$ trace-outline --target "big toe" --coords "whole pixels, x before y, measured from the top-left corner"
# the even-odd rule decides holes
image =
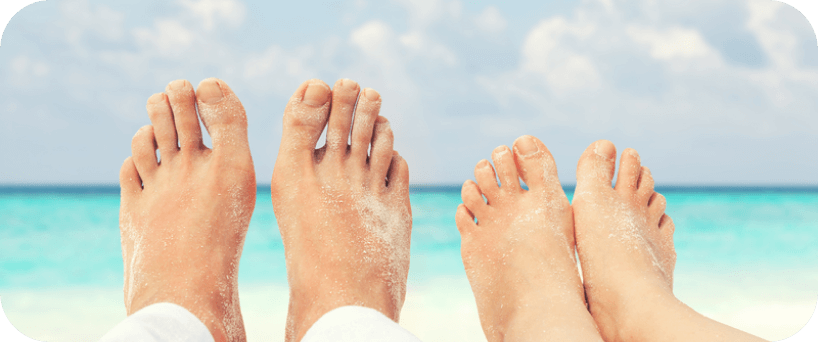
[[[329,86],[321,80],[314,79],[302,83],[292,96],[285,110],[283,122],[283,132],[279,156],[299,156],[303,158],[312,158],[317,143],[327,123],[330,105],[331,91]]]
[[[247,135],[247,117],[243,106],[237,97],[224,81],[214,78],[208,78],[199,83],[196,95],[199,114],[212,140],[214,150],[235,153],[240,151],[249,153],[249,145]]]
[[[580,158],[577,169],[577,186],[578,190],[585,188],[606,188],[611,189],[615,168],[616,150],[614,145],[610,141],[604,140],[600,140],[590,145],[585,151]]]
[[[530,190],[539,191],[546,188],[560,187],[560,185],[555,162],[550,152],[540,140],[532,136],[525,135],[520,137],[515,141],[513,146],[515,158],[519,175],[529,188]]]

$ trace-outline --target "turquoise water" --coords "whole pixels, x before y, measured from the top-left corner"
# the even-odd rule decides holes
[[[710,189],[675,188],[662,191],[669,203],[667,211],[676,224],[677,273],[726,272],[760,274],[766,271],[784,275],[788,272],[818,274],[818,189]],[[57,288],[79,286],[118,287],[122,285],[122,264],[118,225],[119,196],[116,189],[104,188],[82,192],[75,189],[27,190],[19,188],[13,191],[0,189],[0,290]],[[414,218],[410,283],[440,277],[465,277],[459,254],[459,235],[454,223],[454,210],[460,202],[459,188],[441,188],[414,189],[411,196]],[[260,188],[255,211],[248,234],[241,263],[240,284],[286,284],[283,248],[277,228],[268,191]]]

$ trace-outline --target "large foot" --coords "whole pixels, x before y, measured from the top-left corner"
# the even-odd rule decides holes
[[[481,323],[488,341],[602,341],[586,308],[583,290],[575,258],[572,210],[560,184],[554,159],[542,142],[532,136],[523,136],[514,143],[514,152],[504,145],[495,149],[492,157],[502,186],[498,186],[494,169],[486,159],[478,163],[475,170],[477,182],[467,181],[462,188],[463,205],[457,209],[456,220],[462,238],[462,255],[465,268],[477,302]],[[518,176],[528,185],[529,190],[521,189]]]
[[[129,315],[152,303],[171,302],[186,308],[200,319],[209,329],[216,341],[245,341],[245,334],[239,304],[237,279],[240,255],[255,202],[255,175],[248,145],[246,116],[240,101],[223,81],[208,78],[200,84],[196,94],[188,81],[176,81],[169,84],[165,93],[154,94],[148,101],[147,108],[152,124],[139,130],[133,139],[132,156],[125,160],[120,174],[121,194],[120,223],[125,276],[124,287],[126,309]],[[202,120],[212,138],[213,149],[203,146],[196,104]],[[157,162],[156,151],[158,147],[161,161]]]
[[[311,80],[299,86],[285,110],[282,140],[272,179],[272,201],[285,248],[288,277],[291,292],[286,335],[287,341],[300,340],[312,324],[326,312],[345,305],[357,305],[374,308],[397,322],[405,296],[409,262],[409,248],[411,228],[407,164],[393,149],[393,136],[387,120],[378,115],[381,101],[379,93],[371,89],[360,90],[356,82],[340,79],[331,90],[323,81]],[[316,150],[315,146],[327,125],[327,145]]]

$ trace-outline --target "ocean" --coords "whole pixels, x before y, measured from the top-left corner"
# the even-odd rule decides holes
[[[678,256],[673,287],[678,298],[698,311],[721,322],[771,340],[782,340],[797,332],[810,319],[818,301],[818,188],[732,187],[673,187],[656,189],[668,198],[667,212],[676,223],[675,244]],[[125,316],[122,291],[123,271],[118,224],[119,196],[117,187],[0,187],[0,300],[7,318],[24,334],[41,341],[95,341]],[[485,341],[479,323],[476,307],[459,255],[460,239],[454,223],[454,212],[461,199],[458,186],[417,186],[412,189],[411,199],[414,215],[408,292],[400,323],[424,341]],[[288,294],[283,249],[269,195],[269,187],[260,186],[255,210],[244,247],[239,276],[241,302],[248,338],[252,341],[282,341]],[[570,198],[573,189],[566,188]]]

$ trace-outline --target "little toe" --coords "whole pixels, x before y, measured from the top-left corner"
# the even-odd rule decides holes
[[[196,111],[196,99],[192,85],[187,80],[178,80],[170,83],[166,88],[166,93],[171,106],[180,147],[181,150],[187,150],[200,149],[203,147],[201,130],[199,120]]]
[[[477,183],[471,180],[467,180],[463,185],[461,189],[461,196],[463,203],[469,211],[473,213],[479,217],[486,211],[487,205],[483,198],[482,193]]]
[[[327,145],[330,152],[337,155],[346,155],[348,146],[350,130],[352,125],[353,110],[357,101],[360,90],[358,83],[348,79],[341,79],[336,82],[332,90],[332,103],[327,132]]]
[[[370,145],[372,138],[375,121],[377,119],[381,104],[381,99],[378,92],[370,88],[366,88],[361,92],[354,115],[351,138],[351,148],[350,159],[363,168],[366,162]]]
[[[163,160],[168,160],[178,152],[178,148],[177,131],[175,125],[172,111],[167,96],[163,93],[157,93],[149,98],[146,106],[153,128],[157,144],[160,151],[160,155]]]
[[[515,141],[513,146],[517,170],[521,178],[531,190],[540,190],[549,187],[560,186],[555,162],[550,152],[540,140],[532,136],[525,135],[520,137]]]
[[[661,194],[655,193],[650,199],[648,205],[648,209],[649,219],[652,226],[658,227],[661,219],[665,212],[667,204],[666,198]]]
[[[659,220],[659,226],[660,232],[662,232],[664,236],[672,241],[672,237],[675,232],[675,225],[671,217],[664,213]]]
[[[303,159],[309,159],[313,158],[315,148],[327,122],[331,100],[331,90],[322,80],[312,79],[301,84],[289,101],[284,113],[282,138],[279,156],[291,156]]]
[[[639,178],[637,194],[638,197],[642,203],[648,203],[649,199],[655,194],[654,185],[655,183],[651,172],[649,168],[643,166],[641,169],[641,173]]]
[[[516,165],[510,149],[504,145],[495,149],[492,154],[492,158],[498,174],[500,182],[500,189],[503,191],[510,191],[521,190]]]
[[[247,136],[247,118],[244,108],[238,98],[224,81],[214,78],[209,78],[204,80],[198,85],[196,93],[199,114],[211,138],[214,151],[226,155],[249,157],[249,144]]]
[[[634,149],[626,148],[623,152],[620,161],[620,165],[618,175],[617,174],[615,189],[622,194],[632,195],[633,193],[637,191],[637,185],[641,172],[641,163],[639,155]]]
[[[370,162],[370,174],[373,185],[383,187],[385,183],[386,176],[392,160],[393,152],[393,144],[394,136],[387,119],[381,116],[376,120],[372,142],[372,148]]]
[[[577,169],[577,188],[581,189],[585,187],[598,188],[611,188],[612,181],[615,167],[616,151],[615,146],[610,141],[604,140],[600,140],[590,145],[585,151],[580,158]]]
[[[392,191],[401,196],[408,198],[409,186],[409,169],[406,160],[399,155],[396,151],[393,151],[391,163],[387,175],[387,187]]]
[[[499,194],[499,188],[495,171],[491,164],[488,160],[482,159],[475,167],[475,177],[480,188],[485,196],[490,206],[497,198]]]
[[[140,179],[144,181],[153,175],[158,165],[156,154],[157,145],[154,134],[154,129],[152,126],[148,125],[139,129],[132,140],[132,149],[133,163],[140,175]]]
[[[476,227],[475,218],[474,216],[464,204],[459,204],[455,215],[456,225],[461,235],[471,231]]]
[[[124,162],[121,168],[119,178],[120,179],[121,195],[124,200],[139,193],[142,188],[141,186],[142,182],[132,157],[128,157]]]

